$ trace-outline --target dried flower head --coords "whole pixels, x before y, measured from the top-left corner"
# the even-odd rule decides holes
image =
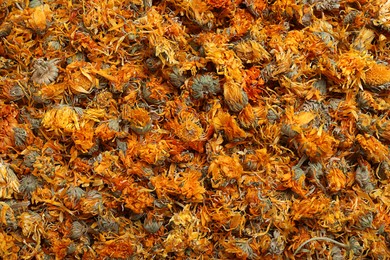
[[[186,79],[186,78],[183,74],[178,67],[174,67],[169,75],[169,78],[172,85],[178,88],[182,86],[184,83]]]
[[[107,232],[118,233],[120,227],[117,219],[113,216],[107,215],[109,216],[99,216],[97,223],[99,228],[99,231],[102,232]]]
[[[11,198],[13,194],[19,192],[20,183],[17,177],[14,172],[9,166],[7,163],[3,162],[2,158],[1,160],[0,158],[0,198]]]
[[[371,192],[374,188],[374,186],[372,182],[371,181],[371,172],[372,172],[370,164],[366,161],[362,160],[359,161],[359,166],[357,167],[356,172],[355,178],[360,187],[367,192]]]
[[[58,76],[58,69],[56,65],[60,62],[60,59],[55,59],[47,61],[46,62],[43,58],[39,58],[34,62],[33,69],[33,73],[31,77],[31,79],[34,83],[41,84],[49,84],[56,80]]]
[[[233,181],[240,182],[240,179],[243,173],[243,168],[237,156],[232,157],[224,155],[221,155],[212,161],[208,170],[212,177],[211,179],[213,187],[217,188],[222,186],[222,187],[227,185]]]
[[[163,223],[159,221],[153,217],[146,217],[143,224],[144,229],[148,232],[152,234],[158,232],[161,227]]]
[[[71,228],[69,237],[74,240],[80,239],[80,237],[86,234],[88,229],[87,225],[84,222],[74,221]]]
[[[76,109],[72,107],[64,105],[60,105],[53,108],[47,111],[44,115],[42,122],[43,127],[47,128],[49,131],[53,131],[56,135],[69,134],[73,133],[75,131],[80,129],[79,119],[79,115]]]
[[[129,105],[124,105],[122,108],[122,114],[121,112],[122,119],[128,122],[129,122],[130,126],[131,129],[138,134],[144,134],[151,130],[152,126],[152,122],[148,112],[146,109],[142,108],[133,108]]]
[[[365,134],[364,136],[360,134],[356,135],[356,139],[358,142],[367,159],[374,163],[379,163],[384,161],[388,159],[389,157],[389,151],[388,147],[383,144],[373,136],[372,136]]]
[[[21,179],[19,190],[19,191],[25,195],[30,196],[31,196],[31,193],[35,191],[39,185],[39,180],[33,175],[30,174],[25,176]]]
[[[202,99],[206,97],[209,93],[214,95],[221,91],[220,90],[219,81],[217,77],[214,77],[210,74],[205,74],[203,75],[199,75],[194,78],[191,87],[191,94],[193,98],[198,99]]]
[[[241,87],[238,83],[235,82],[230,80],[230,81],[225,82],[223,86],[223,90],[224,100],[228,106],[231,111],[236,112],[240,112],[248,103],[248,97],[246,93]]]
[[[386,0],[388,1],[382,1],[382,3],[379,10],[377,19],[373,20],[373,24],[376,26],[379,26],[385,30],[390,31],[390,11],[389,13],[390,5],[390,1]]]
[[[381,64],[374,63],[366,73],[364,82],[366,87],[375,91],[384,91],[389,89],[390,87],[390,69],[388,66]]]
[[[15,84],[14,82],[8,82],[10,83],[5,82],[4,81],[3,86],[0,86],[0,90],[2,90],[2,93],[0,93],[0,97],[2,97],[8,100],[12,101],[16,101],[22,99],[25,95],[25,93],[23,89],[19,84]],[[0,68],[1,70],[1,66],[0,64]],[[1,65],[1,61],[0,63]]]

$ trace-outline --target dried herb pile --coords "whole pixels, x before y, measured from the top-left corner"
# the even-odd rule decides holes
[[[390,0],[384,0],[164,0],[2,0],[0,7],[0,259],[348,259],[384,259],[390,255],[390,117],[390,43]]]

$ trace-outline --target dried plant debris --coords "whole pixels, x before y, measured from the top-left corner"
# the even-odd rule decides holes
[[[95,1],[39,0],[13,1],[7,0],[0,3],[0,259],[386,259],[390,254],[390,113],[390,44],[390,0],[272,0],[182,0],[105,0]]]

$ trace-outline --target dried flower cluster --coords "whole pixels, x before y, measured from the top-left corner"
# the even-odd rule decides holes
[[[0,259],[386,259],[390,254],[390,98],[390,0],[181,0],[88,0],[6,0],[0,2]]]

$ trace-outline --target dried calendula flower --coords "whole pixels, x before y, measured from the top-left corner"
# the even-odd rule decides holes
[[[79,116],[75,108],[65,105],[61,105],[53,108],[47,111],[44,116],[42,120],[42,125],[49,131],[53,131],[56,135],[69,134],[73,133],[75,130],[79,130],[80,128],[79,120]]]
[[[72,225],[69,236],[70,236],[70,238],[75,240],[80,238],[82,236],[87,233],[88,228],[84,222],[74,221],[72,224]]]
[[[227,185],[233,181],[240,182],[240,179],[243,173],[243,168],[237,156],[233,156],[233,157],[225,155],[221,155],[214,159],[211,163],[208,171],[212,175],[212,179],[211,179],[213,187],[217,188],[222,187]]]
[[[356,181],[363,190],[367,192],[371,192],[374,188],[374,186],[371,180],[372,172],[373,172],[371,166],[367,161],[363,160],[359,160],[359,165],[356,169],[356,173],[355,178]]]
[[[388,147],[383,144],[378,140],[374,137],[367,134],[362,135],[358,134],[356,137],[356,139],[360,145],[361,148],[366,156],[366,158],[370,161],[374,163],[379,163],[389,159],[389,151]]]
[[[1,158],[0,161],[0,198],[12,198],[12,196],[15,192],[19,192],[20,183],[17,177],[14,172],[9,166],[7,163],[5,163]]]
[[[144,134],[151,130],[152,126],[152,121],[147,110],[143,108],[132,108],[132,106],[128,105],[124,105],[122,108],[122,114],[121,112],[122,119],[128,121],[131,129],[138,134]]]
[[[379,10],[377,19],[373,20],[373,24],[376,26],[379,26],[385,30],[390,31],[390,1],[388,0],[384,1],[383,0]]]
[[[35,31],[40,34],[43,34],[46,30],[47,29],[51,19],[52,19],[53,13],[50,9],[50,7],[48,4],[44,4],[33,8],[32,10],[31,17],[28,21],[30,27]]]
[[[206,97],[209,93],[214,95],[221,91],[220,90],[219,81],[217,77],[214,77],[210,74],[207,74],[203,75],[199,75],[194,78],[191,87],[191,96],[196,99],[201,99]]]
[[[38,187],[40,185],[39,182],[38,178],[33,175],[30,174],[25,176],[21,179],[19,190],[22,193],[26,196],[31,196],[31,193],[35,191]]]
[[[243,41],[234,46],[234,49],[238,57],[242,60],[247,63],[256,63],[262,61],[268,61],[271,57],[270,55],[264,47],[258,42],[253,40],[248,40],[250,41]]]
[[[33,69],[33,73],[31,77],[31,79],[34,83],[41,84],[48,84],[54,81],[58,76],[58,69],[56,65],[62,60],[58,59],[55,59],[47,61],[46,62],[43,58],[39,58],[34,62]]]
[[[213,119],[213,124],[216,130],[219,131],[223,131],[228,141],[238,141],[243,139],[248,136],[248,133],[241,129],[233,116],[226,112],[219,112]]]
[[[15,82],[6,82],[8,81],[4,82],[2,86],[0,86],[1,94],[0,92],[0,97],[4,98],[11,101],[14,101],[22,99],[25,95],[24,89],[23,89],[21,85]]]
[[[364,83],[365,81],[365,87],[366,87],[373,90],[378,91],[388,90],[390,87],[390,67],[385,65],[381,64],[374,63],[366,73]]]
[[[154,217],[150,215],[148,215],[145,219],[143,225],[144,229],[148,232],[152,234],[156,233],[161,227],[163,223],[160,221],[159,221]]]
[[[231,80],[225,82],[223,86],[223,90],[224,100],[228,106],[231,111],[236,112],[240,112],[248,103],[248,97],[245,91],[241,88],[240,84],[237,83]]]
[[[343,171],[335,166],[330,168],[326,175],[328,186],[329,191],[333,193],[336,192],[338,192],[344,188],[345,188],[347,181],[346,175],[345,175]]]

